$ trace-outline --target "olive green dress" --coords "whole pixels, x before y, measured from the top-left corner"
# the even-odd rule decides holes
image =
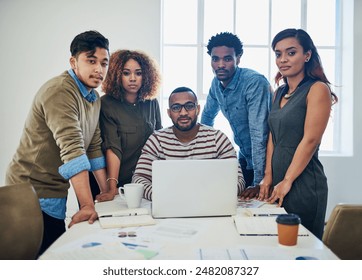
[[[280,106],[280,102],[287,90],[287,86],[283,85],[277,90],[275,99],[269,117],[269,125],[271,130],[274,147],[272,158],[272,164],[273,186],[282,181],[289,166],[296,150],[304,135],[304,124],[307,110],[306,99],[314,80],[308,80],[301,84],[282,109]],[[318,158],[318,149],[317,149],[305,169],[293,183],[291,190],[285,197],[282,205],[288,213],[294,213],[300,216],[302,224],[321,240],[324,227],[328,191],[327,180],[321,163]]]

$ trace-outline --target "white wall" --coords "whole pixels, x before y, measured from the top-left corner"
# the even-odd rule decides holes
[[[96,29],[109,38],[111,51],[121,48],[140,49],[147,52],[159,61],[160,57],[160,0],[105,0],[101,1],[85,0],[0,0],[0,79],[1,83],[0,122],[0,186],[4,183],[5,170],[16,148],[22,131],[23,125],[33,97],[40,86],[48,79],[69,68],[69,45],[74,36],[81,32],[91,29]],[[344,86],[346,90],[354,88],[353,103],[353,155],[349,157],[335,156],[321,157],[328,179],[330,187],[327,216],[335,204],[341,202],[362,203],[362,185],[360,177],[362,156],[362,131],[360,127],[362,122],[362,96],[359,92],[360,87],[359,83],[362,79],[362,67],[361,63],[349,64],[354,70],[354,75],[351,79],[351,83]],[[349,47],[354,56],[349,60],[357,62],[362,61],[362,16],[362,1],[355,1],[355,7],[349,11],[354,13],[354,30],[349,30],[354,37],[354,45]],[[341,102],[337,106],[343,106],[347,103],[341,97]]]
[[[160,0],[36,0],[0,0],[0,80],[1,84],[0,99],[0,185],[4,184],[6,168],[12,157],[18,144],[25,120],[33,98],[40,86],[50,78],[70,68],[69,63],[70,52],[69,47],[72,40],[76,35],[84,31],[93,29],[100,32],[109,39],[111,52],[117,49],[124,48],[143,50],[159,61],[160,57]]]
[[[362,79],[362,66],[360,62],[362,59],[362,20],[361,16],[362,10],[362,0],[354,0],[354,7],[345,7],[349,9],[345,11],[345,18],[354,20],[353,29],[344,30],[347,36],[350,34],[353,38],[353,46],[345,45],[348,50],[343,57],[350,62],[346,67],[350,69],[353,68],[354,73],[353,77],[345,77],[345,82],[342,86],[342,91],[339,102],[334,106],[352,106],[352,118],[350,121],[353,127],[353,134],[351,143],[353,152],[352,156],[325,157],[321,157],[329,183],[329,193],[327,215],[329,215],[333,207],[338,203],[362,203],[362,185],[361,178],[362,170],[361,166],[362,156],[362,131],[361,127],[362,121],[362,112],[361,108],[362,100],[362,96],[360,92],[361,87],[360,83]],[[343,98],[343,93],[352,90],[353,92],[353,98]],[[346,123],[341,126],[342,133],[349,124]],[[344,72],[350,73],[349,70]],[[345,42],[349,41],[346,38]]]

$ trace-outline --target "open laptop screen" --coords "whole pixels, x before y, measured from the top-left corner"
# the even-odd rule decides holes
[[[198,160],[185,159],[181,160],[162,160],[154,161],[152,165],[152,214],[155,218],[178,217],[195,217],[218,216],[227,216],[236,214],[237,202],[238,164],[237,159],[202,159]]]

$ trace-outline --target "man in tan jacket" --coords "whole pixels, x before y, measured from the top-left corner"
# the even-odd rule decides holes
[[[101,189],[101,193],[107,191],[105,161],[101,148],[101,139],[98,123],[101,103],[99,95],[95,89],[100,86],[107,73],[109,58],[109,42],[104,36],[96,31],[87,31],[76,36],[73,40],[70,47],[71,55],[70,62],[71,68],[60,75],[49,80],[41,87],[35,97],[25,124],[19,146],[8,168],[6,176],[6,184],[12,184],[26,182],[31,182],[37,193],[43,214],[44,224],[43,242],[39,254],[45,251],[65,230],[65,224],[66,202],[70,183],[74,188],[79,204],[79,211],[73,216],[69,226],[82,221],[94,222],[97,218],[89,184],[88,171],[93,171]]]

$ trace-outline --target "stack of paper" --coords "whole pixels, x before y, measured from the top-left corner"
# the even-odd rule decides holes
[[[104,217],[100,217],[99,220],[100,224],[102,228],[114,228],[133,227],[151,225],[157,224],[156,223],[156,222],[151,215],[139,215],[135,216],[120,216]]]
[[[251,217],[270,217],[277,216],[280,214],[285,214],[287,213],[283,207],[276,207],[274,208],[249,208],[245,209],[245,214]]]
[[[252,217],[234,216],[234,220],[238,233],[243,236],[277,236],[277,228],[276,217]],[[304,227],[299,227],[299,236],[308,236],[308,232],[306,231]]]
[[[126,204],[121,201],[115,199],[111,201],[99,202],[95,203],[95,209],[98,214],[98,216],[112,216],[110,215],[119,216],[123,216],[139,214],[149,214],[148,210],[145,208],[134,208],[132,209],[128,208]]]
[[[138,226],[153,225],[157,223],[150,214],[148,209],[144,208],[134,208],[132,209],[121,207],[117,201],[113,200],[111,201],[99,202],[94,205],[99,217],[99,221],[102,228],[114,228],[131,227]]]

